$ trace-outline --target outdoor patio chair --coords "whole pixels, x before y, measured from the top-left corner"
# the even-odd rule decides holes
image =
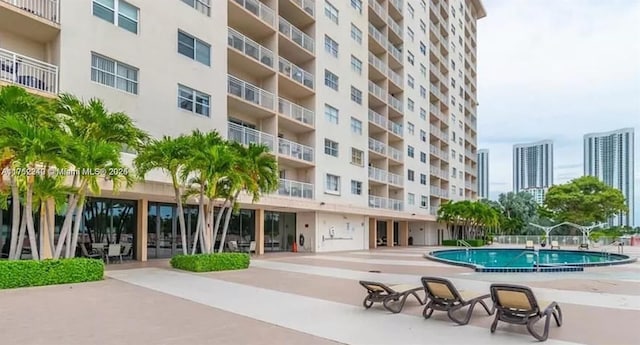
[[[80,242],[79,244],[81,249],[82,256],[89,258],[95,259],[102,258],[102,256],[101,254],[94,251],[93,251],[90,253],[88,252],[84,243]]]
[[[130,259],[132,259],[133,250],[132,249],[132,244],[130,243],[126,243],[122,245],[122,257]]]
[[[527,240],[525,245],[525,249],[535,249],[533,242],[534,241],[528,240]]]
[[[485,294],[468,291],[458,291],[452,283],[448,279],[433,277],[422,277],[421,280],[425,290],[426,296],[429,300],[423,311],[423,315],[425,319],[429,319],[434,310],[443,311],[447,311],[448,318],[460,325],[464,325],[468,324],[475,308],[476,304],[480,303],[484,308],[488,315],[492,315],[494,310],[487,305],[483,299],[490,299],[490,294]],[[453,313],[467,306],[469,307],[466,314],[463,318],[456,317]]]
[[[251,241],[249,247],[249,253],[251,256],[251,253],[255,253],[256,251],[256,243],[255,241]]]
[[[363,301],[363,305],[367,310],[375,303],[382,303],[385,309],[386,309],[393,313],[399,313],[403,308],[407,298],[411,295],[415,297],[422,306],[426,303],[426,299],[421,299],[417,292],[423,290],[423,287],[412,285],[396,285],[388,286],[382,283],[367,281],[362,281],[358,282],[367,290],[367,295]]]
[[[238,246],[237,241],[228,241],[227,244],[228,248],[230,252],[238,252],[239,250]]]
[[[554,249],[560,249],[560,247],[558,241],[551,241],[551,245],[550,248],[552,249],[556,248]]]
[[[119,257],[120,263],[122,263],[122,256],[121,245],[119,244],[109,244],[107,253],[105,257],[108,265],[110,262],[109,258],[114,257]]]
[[[513,324],[526,325],[530,334],[540,341],[545,341],[548,337],[550,322],[550,317],[553,316],[558,327],[562,326],[562,313],[559,305],[555,302],[538,302],[530,288],[524,286],[505,284],[492,284],[490,287],[491,295],[496,311],[496,316],[491,327],[491,333],[495,332],[499,320]],[[535,324],[544,317],[545,319],[542,334],[534,329]],[[547,305],[543,310],[540,305]]]

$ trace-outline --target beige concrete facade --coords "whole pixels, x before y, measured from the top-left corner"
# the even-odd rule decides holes
[[[20,71],[1,72],[1,84],[21,84],[38,94],[54,97],[57,92],[70,92],[86,99],[93,97],[103,99],[111,111],[122,111],[133,117],[138,125],[154,136],[184,134],[194,129],[215,130],[235,141],[265,143],[279,159],[281,190],[255,204],[244,198],[243,207],[255,210],[256,253],[264,253],[264,211],[296,212],[296,239],[302,234],[307,240],[301,251],[322,252],[375,248],[378,244],[378,221],[386,225],[387,244],[408,245],[410,236],[416,244],[437,244],[436,207],[448,200],[477,198],[476,155],[476,21],[486,15],[479,0],[259,0],[195,1],[195,8],[180,0],[164,1],[161,5],[143,0],[115,0],[111,9],[106,1],[41,0],[0,0],[0,61],[7,66],[20,62]],[[147,210],[151,202],[173,202],[173,192],[166,176],[154,171],[145,183],[120,193],[117,197],[137,201],[136,259],[147,260]],[[186,88],[208,108],[206,115],[195,106],[186,110],[178,92]],[[17,73],[40,80],[25,83]],[[109,184],[104,184],[105,197],[111,196]],[[133,160],[132,154],[122,153],[126,162]],[[185,48],[184,37],[193,45]]]

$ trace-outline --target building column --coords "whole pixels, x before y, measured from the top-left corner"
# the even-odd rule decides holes
[[[409,244],[408,240],[409,236],[409,230],[408,221],[402,221],[400,222],[399,223],[399,238],[398,240],[399,246],[408,246]]]
[[[137,201],[137,209],[136,242],[136,260],[141,261],[147,261],[147,245],[148,211],[148,200],[142,199]]]
[[[387,220],[386,225],[387,243],[387,247],[393,247],[394,245],[394,221],[392,220]]]
[[[369,249],[373,249],[377,248],[377,222],[376,218],[370,217],[369,220]]]
[[[256,255],[264,255],[264,227],[265,209],[256,209],[255,212],[255,232],[256,252],[255,250]]]

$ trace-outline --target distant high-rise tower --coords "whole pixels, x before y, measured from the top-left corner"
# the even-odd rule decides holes
[[[598,133],[589,133],[584,136],[584,174],[596,177],[605,183],[620,190],[625,197],[629,210],[629,214],[621,214],[614,217],[608,223],[613,226],[634,226],[634,132],[633,128],[625,128],[608,132]]]
[[[489,149],[480,149],[477,153],[478,170],[477,174],[478,178],[478,199],[489,199]]]
[[[553,142],[549,140],[525,144],[516,144],[513,148],[513,189],[515,193],[530,189],[541,189],[549,188],[553,183]]]

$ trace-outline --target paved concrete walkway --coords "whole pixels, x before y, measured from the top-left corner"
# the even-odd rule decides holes
[[[432,320],[424,320],[421,315],[391,314],[377,310],[367,310],[363,308],[319,299],[243,285],[197,275],[153,268],[144,268],[124,271],[108,271],[107,276],[129,283],[237,314],[342,343],[367,345],[382,344],[477,344],[498,345],[531,344],[533,339],[529,336],[499,331],[492,335],[488,329],[468,325],[463,327]],[[550,345],[569,345],[573,343],[549,339],[545,344]],[[258,261],[260,266],[265,261]]]

